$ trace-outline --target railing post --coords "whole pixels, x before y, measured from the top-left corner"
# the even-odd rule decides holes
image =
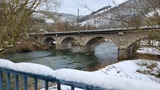
[[[71,90],[75,90],[74,86],[71,86]]]
[[[49,81],[45,80],[45,90],[48,90],[48,82]]]
[[[15,90],[19,90],[19,78],[18,74],[15,74]]]
[[[57,90],[61,90],[61,85],[58,81],[57,86]]]
[[[3,90],[3,73],[4,72],[0,71],[0,90]]]
[[[34,78],[34,90],[37,90],[37,78]]]
[[[24,82],[24,90],[28,90],[27,84],[28,80],[27,76],[23,76]]]
[[[11,73],[7,72],[7,90],[10,90],[11,89],[11,85],[10,74]]]

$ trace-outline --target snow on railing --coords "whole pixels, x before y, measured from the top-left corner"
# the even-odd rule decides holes
[[[30,90],[30,88],[32,87],[28,86],[29,80],[28,78],[32,78],[33,82],[33,85],[32,83],[34,90],[40,89],[38,87],[39,80],[43,80],[44,82],[44,88],[45,90],[49,90],[49,83],[51,82],[57,85],[57,90],[61,90],[62,86],[65,85],[69,86],[71,88],[68,90],[77,90],[76,88],[80,88],[79,90],[160,90],[160,84],[131,79],[114,77],[107,75],[100,74],[95,72],[89,72],[76,70],[70,69],[65,69],[55,70],[55,71],[50,68],[46,66],[37,64],[29,63],[14,63],[8,60],[0,59],[0,90],[11,90],[11,84],[12,86],[14,85],[15,90],[20,90],[20,86],[21,88],[23,85],[23,90]],[[14,80],[14,84],[10,82]],[[20,82],[19,80],[22,78],[22,79]],[[7,89],[5,88],[6,86],[7,88]],[[67,90],[69,89],[64,89]]]
[[[32,78],[34,82],[33,85],[34,90],[38,90],[38,82],[39,80],[43,80],[44,82],[44,88],[45,90],[49,90],[49,82],[56,83],[57,87],[57,90],[61,90],[61,86],[62,84],[65,85],[70,86],[70,90],[74,90],[75,88],[79,88],[83,90],[103,90],[103,88],[96,86],[91,85],[79,82],[70,81],[70,80],[57,79],[55,74],[53,70],[50,68],[46,66],[36,64],[26,63],[17,63],[17,64],[12,62],[8,60],[0,59],[0,90],[10,90],[14,88],[14,90],[20,90],[20,88],[23,88],[23,90],[30,90],[31,87],[29,87],[28,82],[29,82],[28,78]],[[13,81],[15,81],[14,85],[15,86],[11,88],[11,81],[15,80]],[[23,80],[23,81],[19,82],[21,76]],[[21,83],[23,83],[24,84],[20,86]],[[6,86],[4,82],[8,83],[6,84]]]

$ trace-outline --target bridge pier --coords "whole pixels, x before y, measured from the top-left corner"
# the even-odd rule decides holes
[[[61,44],[56,44],[55,50],[56,49],[57,50],[61,50]]]
[[[128,58],[128,52],[127,48],[118,48],[118,59],[122,60]]]
[[[122,60],[126,59],[132,55],[133,53],[133,47],[129,47],[125,48],[126,47],[120,47],[122,48],[118,48],[118,59]]]

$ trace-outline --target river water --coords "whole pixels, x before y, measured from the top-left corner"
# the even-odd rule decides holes
[[[16,63],[19,62],[28,62],[42,64],[48,66],[53,69],[56,70],[56,69],[67,68],[82,70],[94,70],[100,68],[101,66],[105,66],[109,64],[115,63],[117,60],[117,54],[118,50],[116,46],[113,43],[109,42],[105,42],[95,47],[95,53],[91,55],[81,54],[77,53],[73,53],[70,51],[52,51],[52,50],[28,52],[24,53],[13,53],[6,56],[6,59],[8,59]]]

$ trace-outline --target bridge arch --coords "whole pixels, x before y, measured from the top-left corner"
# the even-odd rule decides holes
[[[102,35],[104,34],[100,35],[88,36],[87,37],[85,40],[85,43],[83,44],[87,45],[94,39],[98,40],[100,42],[110,41],[116,45],[118,48],[119,46],[119,37],[118,36],[110,35]]]
[[[56,40],[55,39],[51,37],[48,37],[44,39],[43,44],[49,46],[55,46],[56,44]]]
[[[89,45],[97,44],[101,42],[104,42],[105,40],[105,38],[101,36],[96,36],[98,37],[93,37],[88,40],[85,44],[86,46]]]
[[[119,47],[119,43],[118,42],[119,38],[118,37],[107,35],[109,36],[105,35],[107,36],[101,35],[97,36],[92,36],[86,39],[85,41],[85,45],[87,45],[92,42],[92,41],[97,40],[96,43],[98,40],[99,44],[101,42],[110,41],[114,43],[117,47]]]
[[[142,37],[144,38],[140,37],[142,38],[138,38],[134,40],[132,40],[134,41],[127,44],[128,46],[127,45],[126,49],[127,55],[126,53],[127,57],[128,57],[132,55],[133,55],[133,54],[136,50],[142,46],[150,46],[159,47],[160,45],[160,37],[159,39],[151,38],[147,36]]]
[[[117,38],[113,38],[109,36],[107,37],[103,35],[104,36],[96,36],[89,39],[85,42],[85,45],[87,50],[85,51],[94,51],[97,45],[102,44],[100,43],[109,42],[113,44],[111,45],[115,45],[113,46],[118,47],[118,43],[114,43],[118,40]],[[108,43],[108,45],[109,45],[109,44]]]
[[[132,46],[136,44],[138,44],[142,46],[150,46],[148,45],[155,46],[160,46],[160,38],[158,39],[159,38],[155,38],[143,37],[145,38],[141,38],[137,40],[134,41],[136,42],[134,42],[128,46],[128,47]]]
[[[85,42],[85,52],[91,52],[95,51],[95,47],[99,44],[103,42],[105,42],[105,38],[101,36],[98,36],[90,38]]]
[[[135,37],[131,39],[128,39],[128,40],[131,40],[126,44],[126,48],[127,48],[133,45],[134,43],[141,41],[141,40],[150,39],[150,40],[155,40],[155,39],[158,39],[157,41],[160,41],[160,37],[159,36],[150,37],[148,35],[145,35],[140,37]],[[159,38],[159,39],[158,38]]]
[[[66,37],[62,39],[61,44],[61,48],[64,49],[69,49],[75,46],[79,46],[80,45],[77,39],[73,37]]]

